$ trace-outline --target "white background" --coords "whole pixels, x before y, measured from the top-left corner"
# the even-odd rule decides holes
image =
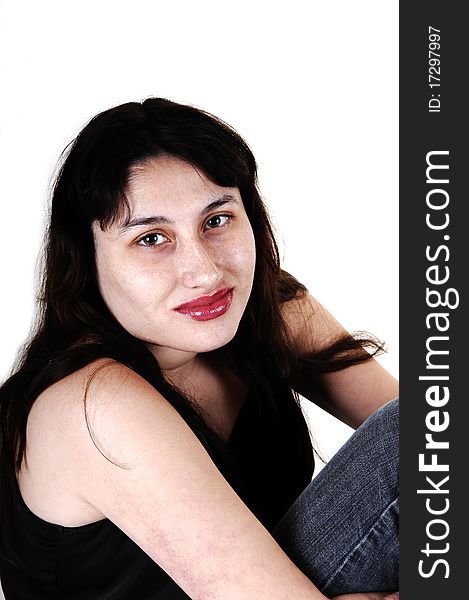
[[[379,360],[398,377],[398,2],[383,1],[343,0],[333,2],[290,0],[286,2],[187,0],[164,2],[145,0],[40,0],[3,0],[0,4],[0,131],[1,205],[0,270],[3,284],[0,299],[0,378],[4,378],[29,330],[33,312],[35,266],[43,231],[44,211],[54,166],[64,146],[94,114],[113,105],[150,96],[162,96],[206,109],[233,125],[252,147],[259,164],[260,185],[276,227],[284,264],[349,329],[367,329],[386,341],[390,352]],[[316,445],[327,458],[344,442],[352,430],[305,402]]]

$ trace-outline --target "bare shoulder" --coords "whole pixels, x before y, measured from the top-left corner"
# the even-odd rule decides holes
[[[281,310],[293,342],[298,353],[302,354],[322,349],[330,344],[333,339],[347,331],[344,328],[326,308],[315,298],[307,291],[306,292],[298,293],[296,297],[282,304]]]
[[[81,421],[80,415],[85,416],[90,410],[96,412],[97,406],[107,399],[108,403],[112,397],[112,391],[118,392],[126,388],[135,390],[150,387],[142,378],[125,366],[111,359],[104,358],[93,362],[65,377],[49,387],[41,393],[32,406],[28,422],[28,427],[32,428],[37,421],[49,426],[53,432],[56,428],[64,430],[75,429]],[[113,396],[117,401],[122,402],[122,397],[117,393]],[[127,397],[124,393],[123,400]]]
[[[370,356],[368,360],[344,369],[327,373],[318,373],[312,370],[302,372],[302,385],[294,385],[296,391],[339,419],[353,427],[359,426],[365,419],[382,405],[398,395],[398,381],[375,359]],[[347,331],[325,307],[308,292],[305,294],[285,303],[282,307],[282,312],[297,353],[303,355],[325,348]],[[321,387],[321,397],[318,397],[318,381]]]
[[[161,441],[167,435],[170,440],[172,433],[172,426],[182,427],[188,433],[192,433],[189,427],[169,402],[150,384],[138,374],[126,366],[111,360],[104,361],[92,366],[87,378],[83,406],[88,434],[94,447],[88,446],[95,459],[102,460],[93,453],[97,448],[105,458],[120,464],[134,467],[141,461],[143,449],[150,445],[157,431]]]
[[[124,418],[127,413],[125,409],[126,400],[137,408],[138,399],[148,397],[150,390],[144,395],[140,391],[150,387],[154,395],[159,395],[144,380],[125,366],[108,359],[100,359],[65,377],[42,392],[34,403],[28,416],[25,458],[18,476],[18,481],[23,498],[32,511],[44,520],[68,526],[82,525],[103,517],[102,513],[83,499],[80,489],[80,477],[89,459],[90,445],[96,450],[100,442],[104,447],[107,440],[112,440],[110,433],[119,421],[106,420],[106,412],[119,404]],[[127,393],[119,393],[126,387]]]
[[[41,430],[51,432],[56,442],[65,441],[69,452],[73,454],[74,449],[81,454],[98,450],[104,453],[108,452],[118,460],[126,460],[132,457],[125,453],[130,450],[126,445],[127,434],[134,435],[137,429],[140,435],[151,427],[151,420],[158,411],[158,406],[169,412],[176,412],[154,387],[128,367],[111,359],[102,358],[71,374],[50,387],[38,397],[31,411],[30,418],[31,430],[38,420]]]

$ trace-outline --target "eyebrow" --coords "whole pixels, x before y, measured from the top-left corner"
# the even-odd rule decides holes
[[[133,227],[153,225],[166,224],[174,225],[175,222],[163,216],[148,216],[146,217],[139,217],[131,219],[127,219],[119,228],[119,232],[122,233]],[[201,212],[200,215],[203,216],[215,209],[230,203],[239,204],[236,198],[232,195],[226,194],[208,204]]]

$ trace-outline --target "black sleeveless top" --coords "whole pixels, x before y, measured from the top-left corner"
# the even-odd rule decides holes
[[[163,600],[189,598],[178,585],[131,540],[108,519],[77,527],[65,527],[47,522],[32,513],[24,502],[17,487],[13,527],[16,545],[23,564],[22,568],[14,567],[0,560],[0,576],[6,600],[42,600],[54,598],[65,600]],[[293,399],[287,397],[280,405],[278,412],[265,410],[251,389],[246,398],[227,444],[229,453],[237,465],[242,479],[242,485],[233,486],[244,502],[270,532],[296,498],[311,480],[314,468],[314,459],[308,429],[301,410]]]

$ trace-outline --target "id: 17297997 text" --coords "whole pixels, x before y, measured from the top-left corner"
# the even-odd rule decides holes
[[[428,103],[428,111],[432,113],[439,113],[441,108],[441,100],[439,91],[441,83],[440,78],[440,46],[440,35],[441,31],[429,25],[428,32],[428,82],[431,93],[431,97]]]

